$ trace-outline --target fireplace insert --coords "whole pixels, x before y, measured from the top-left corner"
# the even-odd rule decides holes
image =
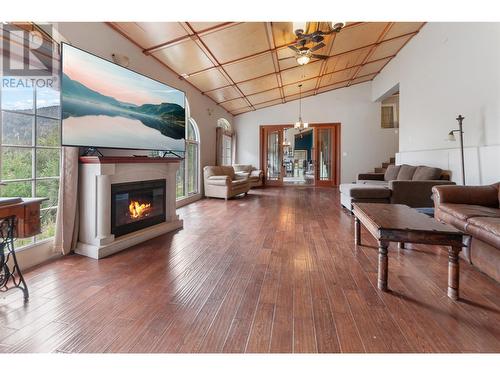
[[[165,221],[165,200],[166,180],[163,179],[159,180],[155,180],[136,182],[111,184],[111,232],[116,237],[160,223]]]

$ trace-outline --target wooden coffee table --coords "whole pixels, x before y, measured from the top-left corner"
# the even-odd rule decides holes
[[[373,235],[378,242],[379,253],[378,258],[378,289],[387,291],[388,269],[388,246],[390,242],[398,242],[400,247],[404,248],[404,243],[412,243],[450,246],[448,254],[448,297],[454,300],[459,299],[459,268],[458,255],[464,245],[465,235],[451,226],[438,221],[405,205],[376,203],[353,203],[353,212],[355,219],[355,245],[361,245],[360,225],[363,224],[368,231]]]

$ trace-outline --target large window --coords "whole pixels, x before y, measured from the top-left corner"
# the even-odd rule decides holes
[[[222,165],[226,165],[228,166],[232,165],[233,145],[233,133],[231,125],[226,119],[220,118],[217,122],[217,127],[223,130],[219,134],[221,145],[219,149],[221,153],[219,161]]]
[[[224,134],[223,135],[223,151],[222,155],[223,165],[227,165],[228,166],[232,165],[232,137],[228,135]]]
[[[42,233],[32,238],[16,240],[17,248],[49,238],[53,237],[55,230],[55,223],[58,200],[58,193],[60,169],[60,103],[59,92],[50,88],[17,88],[13,89],[3,88],[0,92],[1,99],[0,130],[0,179],[5,185],[0,187],[0,196],[13,197],[49,197],[48,201],[43,202],[41,211]]]
[[[177,199],[181,199],[199,193],[199,149],[200,145],[198,128],[193,118],[188,119],[186,129],[186,147],[185,158],[180,167],[177,173],[177,182],[176,195]]]

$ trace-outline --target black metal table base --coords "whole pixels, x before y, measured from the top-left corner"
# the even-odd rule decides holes
[[[29,293],[28,288],[18,264],[14,248],[14,241],[15,217],[11,216],[0,220],[0,291],[4,292],[17,287],[23,291],[25,302],[29,297]]]

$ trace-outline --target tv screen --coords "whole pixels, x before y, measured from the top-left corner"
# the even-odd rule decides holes
[[[61,96],[62,118],[62,145],[67,146],[76,146],[100,148],[116,148],[158,150],[183,152],[185,148],[185,94],[181,91],[67,44],[62,43],[62,75]]]

